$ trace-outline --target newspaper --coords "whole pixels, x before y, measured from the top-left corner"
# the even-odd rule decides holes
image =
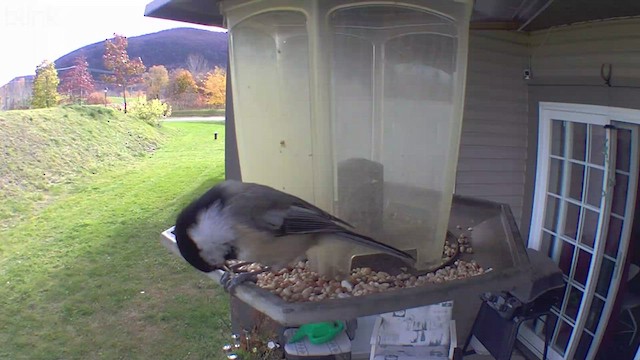
[[[401,345],[424,346],[448,346],[450,343],[450,323],[452,319],[452,315],[453,301],[448,301],[442,303],[399,311],[383,314],[381,316],[382,320],[379,331],[377,335],[377,343],[381,345]]]

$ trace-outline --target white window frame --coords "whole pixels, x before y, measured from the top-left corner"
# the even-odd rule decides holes
[[[548,102],[541,102],[539,106],[539,124],[537,162],[536,169],[548,169],[552,142],[548,141],[550,135],[552,123],[549,119],[558,118],[565,120],[584,123],[587,117],[590,124],[601,125],[606,125],[618,122],[640,125],[640,110],[592,105]],[[539,235],[543,225],[547,193],[548,171],[536,171],[536,176],[533,207],[528,246],[535,249],[540,249],[542,240]],[[574,338],[581,335],[586,321],[582,313],[590,310],[591,300],[595,291],[595,281],[586,288],[577,317],[580,321],[576,323],[565,353],[565,357],[573,358],[578,344]],[[613,305],[613,301],[607,301],[603,309],[604,316],[600,321],[603,326],[599,326],[596,332],[586,359],[593,359],[601,342]],[[625,221],[621,238],[622,252],[618,254],[617,258],[626,259],[629,239],[633,221]],[[616,266],[612,275],[612,281],[609,292],[615,294],[618,290],[623,266]],[[634,216],[635,201],[628,201],[625,214],[625,218]],[[629,189],[636,189],[638,179],[638,175],[629,177]],[[602,211],[609,211],[611,193],[608,197],[603,198]],[[606,236],[606,229],[602,229],[602,221],[598,221],[598,236]],[[638,174],[638,168],[632,160],[630,174]],[[638,154],[637,142],[633,142],[632,152]],[[599,241],[600,253],[604,250],[605,241]],[[594,266],[589,270],[589,278],[591,278]],[[613,156],[613,165],[615,170],[615,150]],[[636,356],[636,360],[640,360],[640,350]],[[629,196],[637,197],[634,190]],[[599,262],[603,261],[600,257],[593,260]],[[605,168],[605,180],[609,177]],[[550,358],[554,358],[550,352]]]

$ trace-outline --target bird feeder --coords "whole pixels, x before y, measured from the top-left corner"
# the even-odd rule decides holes
[[[453,300],[463,306],[455,306],[459,335],[469,331],[481,293],[513,290],[519,286],[562,283],[562,274],[556,266],[541,266],[531,259],[508,205],[453,195],[461,127],[467,55],[468,26],[473,0],[407,0],[403,1],[321,0],[219,0],[219,11],[190,0],[156,0],[147,9],[153,16],[226,26],[229,31],[229,56],[226,125],[226,163],[227,177],[264,184],[300,197],[351,223],[359,232],[416,255],[420,271],[442,261],[443,245],[449,231],[456,236],[473,233],[473,252],[459,255],[482,265],[486,271],[479,275],[361,295],[291,302],[253,283],[238,285],[230,299],[233,331],[273,326],[279,336],[287,328],[323,321],[358,321],[369,316]],[[317,270],[340,273],[378,263],[380,259],[366,250],[335,243],[309,252],[309,264]],[[172,228],[162,232],[162,243],[178,255]],[[363,319],[355,339],[370,338],[371,330]],[[213,280],[220,281],[221,271],[207,273]]]
[[[219,3],[230,35],[230,72],[239,164],[243,181],[261,183],[298,196],[348,221],[360,232],[417,255],[418,268],[425,268],[440,261],[449,222],[460,138],[468,41],[468,25],[472,7],[470,0],[409,0],[403,1],[311,0],[307,1],[275,0],[266,1],[224,0]],[[311,265],[325,272],[347,272],[352,256],[367,253],[366,249],[340,244],[330,244],[309,254]]]

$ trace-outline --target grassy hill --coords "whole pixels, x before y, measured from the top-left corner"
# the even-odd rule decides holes
[[[0,249],[0,359],[63,359],[67,360],[106,359],[222,359],[221,346],[230,340],[228,296],[220,288],[181,259],[168,251],[159,243],[159,234],[174,223],[178,211],[224,177],[224,125],[211,123],[188,123],[177,122],[163,124],[162,146],[150,156],[135,156],[147,153],[144,145],[113,161],[119,165],[99,170],[97,176],[58,186],[60,193],[50,199],[47,206],[2,232]],[[128,139],[130,135],[104,126],[98,128],[94,122],[107,122],[101,115],[95,121],[89,116],[86,120],[77,119],[77,126],[97,132],[115,132],[101,135],[104,143],[113,143],[111,149],[127,147],[119,139]],[[119,116],[108,119],[112,123],[130,124],[135,142],[150,144],[157,137],[154,128],[140,126]],[[62,125],[67,138],[83,136],[84,141],[99,146],[93,136],[77,135],[76,128]],[[75,118],[82,109],[54,109],[40,115],[65,114]],[[84,147],[76,140],[69,151]],[[212,141],[214,131],[221,134],[217,141]],[[33,122],[41,122],[33,116]]]
[[[13,221],[27,214],[36,206],[46,200],[49,195],[56,192],[56,185],[73,182],[82,177],[92,176],[102,169],[137,158],[151,155],[163,140],[161,131],[139,120],[112,109],[96,106],[70,106],[47,109],[0,112],[0,194],[0,228],[5,227]]]

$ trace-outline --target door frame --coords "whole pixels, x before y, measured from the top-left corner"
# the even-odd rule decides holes
[[[548,102],[539,102],[538,144],[535,183],[533,197],[533,204],[528,246],[538,250],[542,245],[542,240],[539,234],[543,226],[546,202],[546,197],[538,194],[546,194],[549,176],[547,171],[537,171],[542,167],[547,170],[552,143],[548,140],[551,132],[551,120],[554,113],[569,121],[573,118],[584,122],[585,117],[591,117],[589,124],[606,125],[613,123],[628,123],[634,125],[640,125],[640,110],[584,104]],[[608,323],[613,305],[613,301],[605,303],[603,310],[604,315],[593,339],[587,358],[593,358],[597,351]],[[621,264],[625,263],[627,256],[628,245],[632,224],[625,222],[620,242],[625,243],[618,257],[623,260]],[[612,282],[609,292],[617,294],[624,266],[616,266],[611,279],[617,279]],[[625,214],[625,218],[634,216],[635,200],[627,202],[627,208]],[[571,347],[571,343],[576,333],[574,328],[567,351],[569,355],[573,356],[577,344]],[[638,175],[632,179],[630,175],[629,189],[637,189]],[[638,145],[636,141],[632,150],[638,157]],[[585,311],[590,311],[581,304],[578,316]],[[638,173],[638,167],[636,166],[629,170]],[[543,146],[547,141],[549,146]],[[639,194],[634,194],[635,198]]]

